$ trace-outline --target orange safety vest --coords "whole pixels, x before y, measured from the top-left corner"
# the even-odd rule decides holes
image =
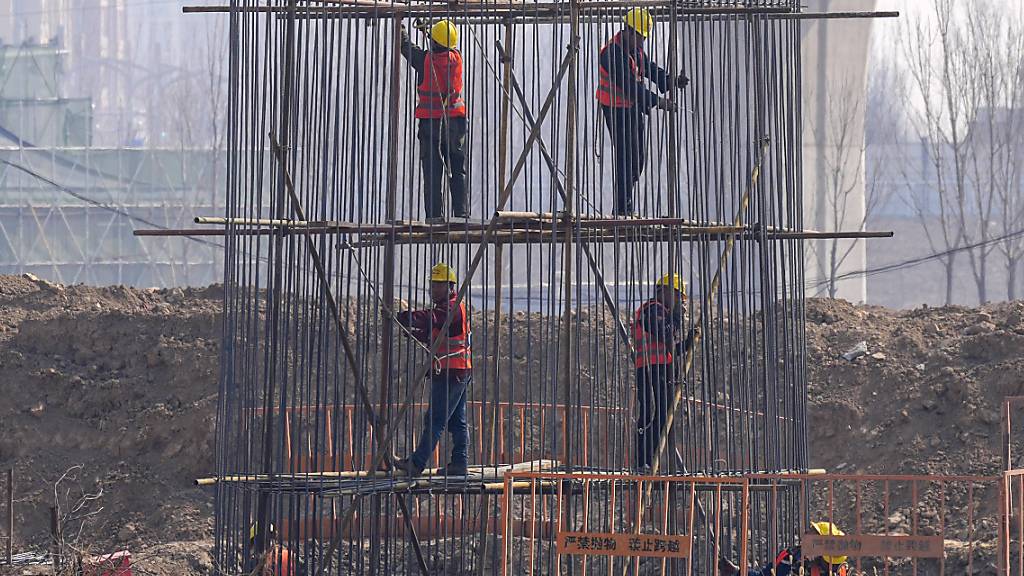
[[[459,307],[462,314],[462,318],[459,328],[459,332],[453,336],[449,333],[448,337],[442,340],[434,360],[434,366],[437,371],[448,369],[472,369],[471,342],[471,332],[465,302],[460,302]],[[440,326],[432,327],[431,341],[435,340],[440,333]]]
[[[423,69],[423,79],[417,89],[418,101],[415,111],[415,119],[435,119],[447,117],[466,117],[466,108],[462,97],[463,87],[463,63],[461,54],[455,49],[438,52],[430,51],[425,55]]]
[[[642,317],[648,307],[656,305],[664,307],[663,303],[653,299],[644,303],[636,312],[633,327],[634,344],[636,353],[635,368],[644,368],[651,365],[669,365],[673,363],[673,356],[669,344],[655,341],[649,333],[644,330],[643,326]]]
[[[617,108],[633,108],[634,102],[626,97],[625,93],[612,81],[609,73],[599,62],[599,83],[596,94],[597,99],[602,106]],[[636,45],[634,53],[629,55],[630,71],[638,82],[643,79],[640,68],[644,60],[644,55],[642,47]],[[621,31],[600,49],[599,55],[603,55],[610,45],[615,44],[621,46]]]

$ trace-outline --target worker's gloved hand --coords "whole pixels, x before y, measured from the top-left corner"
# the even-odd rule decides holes
[[[685,75],[681,74],[675,77],[675,83],[676,87],[682,89],[687,87],[690,81]]]
[[[413,26],[418,30],[424,33],[428,33],[431,26],[429,20],[422,18],[416,18],[413,22]]]
[[[662,110],[673,113],[678,111],[678,105],[674,102],[667,98],[663,97],[658,100],[657,107]]]

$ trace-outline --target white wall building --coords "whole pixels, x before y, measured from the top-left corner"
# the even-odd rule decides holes
[[[804,120],[803,139],[805,227],[820,231],[857,230],[863,227],[865,210],[864,112],[866,101],[867,66],[873,27],[878,25],[875,19],[822,19],[804,21],[802,29]],[[866,265],[866,240],[808,243],[806,275],[809,295],[829,295],[827,281],[831,274],[863,270]],[[804,7],[807,12],[869,11],[876,8],[876,0],[807,0]],[[837,281],[836,296],[855,302],[866,301],[866,279],[860,275]]]

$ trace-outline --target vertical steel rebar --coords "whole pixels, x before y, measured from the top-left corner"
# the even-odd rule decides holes
[[[12,465],[7,471],[6,477],[7,491],[7,542],[6,549],[8,566],[13,566],[13,560],[14,524],[15,517],[14,506],[14,469]]]
[[[294,552],[328,557],[310,572],[366,574],[410,571],[429,556],[449,569],[486,573],[495,501],[502,512],[501,571],[559,573],[567,561],[528,536],[547,539],[552,528],[574,529],[582,509],[584,529],[600,529],[598,484],[587,484],[584,500],[567,485],[530,481],[530,522],[512,518],[521,501],[507,481],[500,497],[460,495],[452,478],[426,487],[385,474],[344,480],[355,487],[342,498],[316,494],[326,484],[274,477],[286,467],[363,469],[389,463],[391,446],[416,436],[425,369],[423,349],[393,343],[391,313],[379,314],[368,291],[388,305],[397,297],[417,298],[424,269],[440,252],[463,272],[457,299],[485,302],[483,344],[475,351],[486,388],[471,395],[476,460],[508,464],[560,452],[566,470],[595,467],[617,473],[632,465],[635,393],[631,336],[620,311],[634,309],[656,271],[686,274],[695,300],[704,302],[691,320],[702,329],[669,417],[680,423],[659,435],[659,459],[670,434],[681,439],[678,467],[684,473],[794,470],[806,465],[800,240],[779,240],[765,234],[772,227],[799,229],[799,29],[754,11],[708,17],[671,4],[655,14],[667,34],[652,35],[648,54],[666,59],[669,74],[692,72],[693,86],[669,95],[684,108],[678,115],[651,114],[648,161],[635,191],[637,205],[706,223],[740,217],[754,229],[743,237],[699,237],[684,251],[682,233],[671,230],[661,240],[646,240],[636,224],[611,230],[608,245],[588,240],[579,219],[605,207],[607,163],[586,152],[608,134],[590,90],[595,87],[597,49],[620,28],[624,6],[601,8],[569,0],[559,10],[533,15],[523,6],[513,19],[466,20],[469,5],[429,7],[433,19],[454,18],[462,33],[466,98],[472,125],[467,141],[468,190],[496,192],[472,197],[488,210],[564,211],[538,241],[500,243],[506,227],[526,231],[491,217],[475,241],[455,239],[456,223],[435,229],[428,244],[405,245],[396,236],[421,207],[410,86],[400,87],[399,6],[372,6],[323,18],[296,17],[296,0],[263,12],[241,10],[259,3],[239,0],[233,28],[232,162],[228,180],[230,217],[285,218],[288,192],[313,217],[391,226],[379,241],[332,252],[325,232],[275,229],[269,237],[229,237],[230,305],[225,306],[225,375],[218,417],[218,472],[267,473],[275,487],[258,483],[218,486],[217,558],[229,569],[250,525],[277,520]],[[694,569],[713,571],[714,555],[746,552],[793,529],[792,494],[774,495],[770,502],[757,491],[692,494],[689,508]],[[671,529],[671,482],[645,479],[632,487],[666,487],[657,513],[612,491],[613,508],[627,506],[636,528],[653,517]],[[269,121],[288,159],[272,165],[261,151]],[[469,283],[483,262],[495,265],[482,295]],[[487,41],[504,36],[500,65],[493,66]],[[771,1],[757,6],[800,11],[795,0]],[[266,166],[274,179],[294,175],[294,186],[264,181]],[[298,526],[311,527],[313,540],[300,539]],[[523,63],[520,86],[513,69],[516,57]],[[774,140],[770,152],[759,141],[768,134]],[[302,457],[280,461],[301,445]],[[585,570],[597,572],[601,563],[591,558]],[[675,560],[660,563],[667,573],[678,565]],[[747,186],[745,198],[729,193]]]

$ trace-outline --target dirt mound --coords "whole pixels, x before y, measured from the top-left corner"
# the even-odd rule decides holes
[[[125,288],[62,287],[33,278],[0,277],[0,394],[7,401],[0,404],[0,469],[15,463],[18,485],[18,547],[45,546],[55,483],[70,468],[72,473],[61,483],[65,501],[103,490],[91,509],[104,508],[89,520],[89,540],[109,550],[128,547],[151,560],[148,572],[160,574],[208,573],[211,567],[207,550],[212,531],[212,493],[191,486],[194,479],[214,471],[214,432],[219,361],[221,290],[137,290]],[[812,465],[839,472],[992,474],[1001,470],[1000,399],[1024,393],[1024,302],[970,309],[954,307],[895,311],[874,307],[856,307],[842,301],[810,300],[807,305]],[[513,342],[508,353],[524,360],[525,340]],[[841,357],[864,341],[863,353]],[[581,317],[585,324],[608,322],[598,317]],[[587,328],[612,336],[609,325]]]
[[[1001,399],[1024,392],[1024,302],[1005,303],[976,309],[949,307],[896,311],[875,307],[855,307],[843,301],[812,300],[807,304],[808,360],[810,371],[810,397],[809,404],[812,462],[833,471],[874,473],[995,474],[1001,469]],[[867,352],[850,361],[841,356],[865,341]]]
[[[17,486],[16,520],[19,546],[46,543],[55,482],[70,469],[59,488],[62,506],[79,502],[84,495],[103,494],[80,513],[99,512],[89,519],[83,540],[95,543],[136,547],[155,542],[198,540],[209,537],[212,525],[210,495],[190,485],[194,478],[213,469],[213,436],[216,401],[221,297],[220,289],[190,290],[136,290],[125,288],[64,287],[30,278],[0,276],[0,394],[5,400],[0,407],[0,468],[15,463]]]

